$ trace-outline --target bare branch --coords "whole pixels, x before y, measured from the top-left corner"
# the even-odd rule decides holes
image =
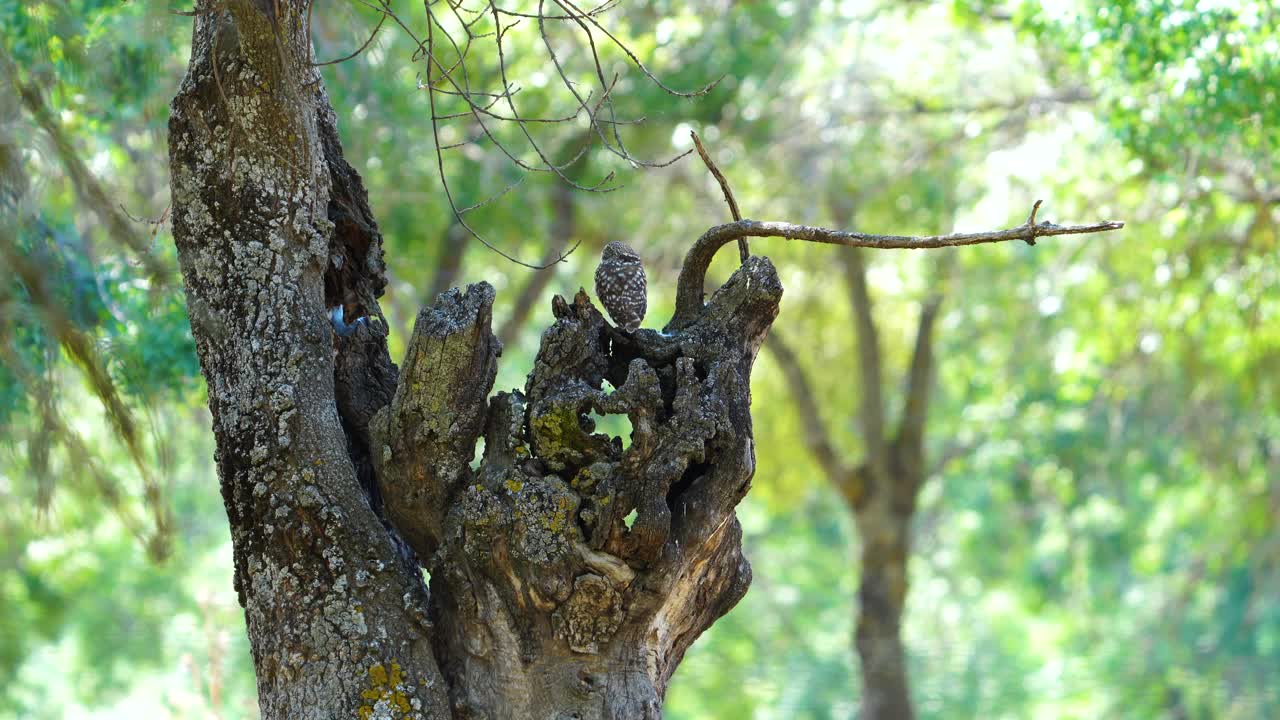
[[[1025,242],[1029,245],[1033,246],[1036,244],[1035,239],[1036,215],[1043,201],[1038,199],[1037,199],[1033,205],[1026,224],[1032,228],[1033,232],[1030,238],[1025,238]]]
[[[49,282],[52,276],[50,268],[45,264],[38,263],[28,254],[21,251],[14,236],[8,228],[0,227],[0,260],[13,271],[15,279],[20,282],[30,297],[32,306],[39,314],[44,326],[81,371],[92,392],[97,396],[115,433],[123,443],[142,480],[145,499],[155,515],[156,532],[151,550],[158,559],[162,559],[170,526],[169,509],[162,498],[163,488],[161,481],[152,471],[133,409],[127,403],[96,347],[92,336],[75,325],[57,300]],[[2,357],[11,370],[18,371],[21,366],[13,361],[14,355]],[[63,434],[64,439],[70,440],[70,434]],[[100,487],[105,490],[107,486],[100,482]],[[69,444],[70,451],[77,449]],[[9,330],[4,325],[0,330]]]
[[[504,258],[516,264],[534,269],[541,269],[550,265],[538,266],[522,261],[499,249],[476,232],[465,220],[459,211],[448,181],[448,177],[444,169],[444,163],[439,134],[439,125],[436,107],[435,93],[428,91],[428,97],[432,120],[431,124],[437,160],[437,168],[444,192],[457,221],[469,234],[480,242],[487,248]],[[497,144],[496,140],[489,132],[477,115],[477,120],[487,136]],[[432,43],[434,23],[428,25],[428,43]],[[575,246],[555,261],[559,262],[576,248]],[[428,75],[428,86],[432,80]],[[437,63],[437,67],[444,67]]]
[[[4,48],[0,48],[0,69],[40,129],[48,136],[77,196],[95,215],[115,241],[133,251],[145,267],[153,282],[159,285],[168,283],[171,274],[150,250],[148,239],[130,224],[127,214],[122,212],[118,203],[111,202],[107,189],[86,165],[71,138],[45,102],[45,98],[36,86],[21,80],[17,66]]]
[[[683,92],[672,89],[666,85],[644,65],[629,47],[606,29],[593,17],[584,13],[570,0],[555,0],[556,4],[567,10],[571,10],[596,28],[614,43],[648,79],[664,91],[673,96],[689,98],[707,94],[716,87],[723,78],[718,79],[695,91]]]
[[[312,65],[317,67],[341,63],[353,59],[367,49],[376,37],[381,28],[387,19],[387,15],[383,13],[374,29],[364,43],[358,49],[346,56],[334,60],[319,62],[313,62]]]
[[[686,255],[679,278],[675,313],[668,327],[674,329],[685,326],[697,316],[703,305],[703,285],[707,269],[714,254],[720,247],[741,237],[782,237],[788,239],[852,247],[867,247],[879,249],[926,249],[1003,242],[1061,235],[1098,233],[1124,228],[1124,222],[1109,221],[1085,225],[1062,226],[1046,221],[1033,227],[1026,224],[1004,230],[927,236],[882,235],[844,231],[780,222],[767,222],[745,219],[737,222],[713,226],[700,237]]]
[[[624,145],[618,126],[642,122],[643,118],[633,120],[616,118],[612,95],[619,78],[607,79],[594,36],[598,31],[626,55],[646,77],[670,94],[688,98],[709,92],[719,80],[689,94],[666,87],[621,39],[599,24],[598,18],[619,4],[618,0],[606,0],[588,11],[567,0],[549,0],[563,14],[546,14],[547,0],[539,0],[536,13],[509,11],[493,0],[482,0],[472,9],[455,0],[426,0],[423,5],[428,30],[422,39],[393,11],[390,0],[355,0],[360,4],[382,14],[378,28],[390,17],[417,45],[411,60],[424,60],[428,65],[426,82],[418,86],[428,92],[438,171],[450,206],[462,228],[492,251],[517,264],[536,269],[547,267],[521,261],[503,252],[478,234],[462,217],[470,208],[458,208],[446,175],[442,151],[487,139],[517,167],[525,171],[551,173],[575,189],[591,192],[607,192],[617,189],[612,171],[593,185],[583,185],[565,171],[594,146],[590,138],[573,158],[561,165],[553,162],[529,128],[529,124],[557,124],[573,122],[586,113],[590,134],[597,135],[604,149],[629,162],[633,167],[665,167],[686,156],[691,150],[662,162],[648,162],[634,157]],[[525,19],[538,21],[538,30],[562,84],[578,105],[573,112],[561,117],[527,117],[518,110],[514,97],[520,89],[510,81],[505,35]],[[553,47],[546,26],[547,21],[565,22],[576,27],[584,38],[600,89],[599,99],[592,104],[595,91],[580,93]],[[471,88],[467,58],[476,39],[491,38],[494,45],[494,68],[503,86],[495,93]],[[474,139],[446,145],[440,144],[441,122],[471,116],[482,134]],[[537,158],[536,162],[523,161],[524,152],[507,147],[492,131],[485,118],[517,124],[524,143]],[[457,112],[438,107],[436,95],[460,99],[464,107]],[[478,25],[487,19],[494,25],[491,31],[479,33]],[[451,30],[440,19],[451,15],[458,25]],[[499,102],[505,103],[509,112],[500,115],[492,109]],[[370,38],[352,57],[368,46],[377,32],[376,27]],[[552,262],[560,261],[574,250],[570,248]],[[459,27],[465,37],[454,39]],[[499,193],[478,206],[503,195]]]
[[[96,453],[91,450],[82,437],[62,416],[55,403],[50,380],[21,357],[10,343],[0,343],[0,363],[27,387],[38,388],[40,425],[28,440],[31,468],[37,482],[36,507],[41,513],[48,510],[55,487],[47,466],[49,447],[55,440],[61,444],[71,465],[77,468],[77,472],[64,474],[68,482],[83,482],[86,478],[91,481],[92,488],[130,534],[151,551],[153,558],[160,560],[169,540],[163,535],[170,530],[168,503],[161,501],[151,504],[152,493],[147,493],[149,507],[153,514],[155,530],[149,533],[133,505],[125,502],[125,492],[119,479],[100,465]],[[6,338],[13,334],[7,318],[0,318],[0,330]]]
[[[690,135],[697,151],[706,166],[720,186],[726,202],[729,207],[732,218],[735,222],[742,219],[738,205],[726,178],[710,157],[696,132],[691,130]],[[740,253],[740,262],[745,262],[750,255],[746,237],[737,239]]]
[[[592,130],[601,138],[602,147],[624,159],[630,159],[621,142],[616,123],[610,123],[618,143],[616,148],[610,144],[599,121],[598,114],[600,107],[606,104],[612,117],[612,102],[608,99],[620,76],[615,74],[612,82],[605,84],[603,68],[600,66],[598,54],[595,49],[594,41],[588,29],[586,31],[591,50],[592,58],[596,68],[597,76],[605,90],[604,96],[594,111],[588,109],[586,103],[567,75],[551,43],[544,20],[539,18],[538,28],[549,56],[564,86],[577,101],[581,110],[587,110]],[[539,0],[539,16],[543,11],[545,0]],[[592,142],[588,136],[587,143]]]
[[[592,17],[600,15],[620,5],[621,0],[607,0],[594,9],[583,13],[570,12],[564,15],[549,15],[524,13],[498,8],[498,12],[508,16],[542,20],[579,20],[585,17]]]
[[[939,312],[942,298],[938,294],[926,301],[920,315],[915,345],[907,378],[903,413],[897,439],[906,446],[917,450],[917,456],[923,448],[924,429],[926,425],[930,392],[935,366],[933,352],[933,331]]]
[[[862,428],[869,462],[878,462],[884,457],[886,424],[882,386],[883,376],[882,357],[877,328],[874,320],[872,302],[867,284],[865,259],[860,249],[854,249],[843,255],[845,274],[849,286],[850,304],[854,322],[857,347],[860,394],[858,421]]]

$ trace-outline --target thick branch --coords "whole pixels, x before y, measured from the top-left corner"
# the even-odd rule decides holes
[[[484,425],[487,396],[495,378],[500,346],[489,330],[495,290],[485,282],[470,286],[465,294],[455,289],[441,295],[437,304],[421,312],[416,323],[393,401],[372,420],[373,458],[388,517],[423,561],[428,562],[440,540],[442,522],[454,490],[471,477],[469,464]]]
[[[862,427],[868,458],[874,459],[882,457],[885,446],[885,418],[884,403],[881,386],[883,377],[880,345],[867,283],[865,260],[859,248],[844,254],[843,260],[849,289],[851,310],[855,326],[857,347],[860,401],[858,420]]]
[[[1030,242],[1037,238],[1058,235],[1097,233],[1123,228],[1124,222],[1111,221],[1085,225],[1060,226],[1046,221],[1035,225],[1027,224],[1004,230],[929,236],[881,235],[839,231],[825,228],[778,222],[767,222],[745,219],[738,222],[719,225],[709,229],[697,240],[686,256],[678,282],[676,309],[667,331],[675,330],[688,325],[696,318],[703,304],[703,287],[706,271],[714,254],[723,245],[743,237],[774,237],[854,247],[869,247],[879,249],[926,249],[1021,240]]]
[[[712,298],[699,318],[682,332],[668,335],[649,330],[623,334],[611,327],[582,290],[571,301],[557,295],[551,306],[557,321],[546,330],[523,392],[499,393],[489,405],[484,458],[478,470],[445,499],[442,539],[430,567],[434,620],[441,636],[435,648],[445,670],[453,702],[466,717],[521,718],[577,717],[584,720],[659,719],[662,696],[680,658],[696,637],[743,596],[751,577],[734,508],[748,490],[754,470],[749,373],[776,313],[783,289],[768,258],[750,257]],[[625,415],[631,425],[630,444],[598,431],[593,415]]]
[[[922,449],[924,430],[927,420],[928,405],[934,368],[933,347],[933,330],[940,308],[941,296],[933,296],[925,303],[920,316],[916,340],[906,384],[906,394],[898,438],[900,443],[914,450],[917,457]]]
[[[853,506],[862,493],[861,483],[854,469],[845,465],[841,460],[821,415],[812,385],[793,351],[775,329],[766,339],[765,346],[773,355],[788,384],[804,427],[806,446],[835,487]]]

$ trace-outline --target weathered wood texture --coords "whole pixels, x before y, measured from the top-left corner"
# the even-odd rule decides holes
[[[368,416],[389,397],[395,381],[375,303],[384,283],[379,235],[369,213],[358,177],[342,159],[332,111],[310,58],[303,2],[260,3],[242,0],[203,10],[195,19],[190,68],[172,104],[170,150],[175,236],[199,358],[207,384],[216,440],[216,460],[234,545],[236,587],[245,610],[264,718],[320,718],[387,716],[449,717],[448,701],[431,640],[426,587],[360,488],[361,469],[371,481],[362,445]],[[368,317],[355,335],[337,341],[325,311],[337,303]]]
[[[189,71],[172,105],[170,149],[175,237],[217,441],[216,461],[233,539],[236,587],[245,610],[264,718],[657,718],[668,681],[689,644],[745,594],[750,577],[733,508],[747,491],[754,468],[748,388],[752,364],[777,310],[782,288],[768,259],[752,258],[675,334],[617,332],[583,295],[553,303],[554,318],[524,390],[489,397],[500,347],[490,330],[494,292],[485,284],[447,292],[420,316],[401,372],[390,360],[378,298],[386,284],[381,239],[359,176],[343,158],[333,111],[309,54],[304,2],[232,0],[196,14]],[[592,432],[590,413],[627,415],[633,428],[629,442]],[[481,436],[486,450],[477,470],[471,464]],[[429,593],[419,563],[431,572]]]
[[[226,0],[197,4],[189,70],[171,106],[170,149],[174,233],[197,351],[208,387],[219,476],[233,541],[236,587],[246,614],[263,718],[658,718],[668,681],[690,644],[743,596],[751,579],[734,510],[755,472],[749,390],[752,366],[778,310],[782,288],[768,259],[751,256],[704,305],[704,273],[717,247],[750,235],[876,247],[935,247],[1117,229],[1121,223],[1060,227],[1034,221],[1007,231],[923,238],[870,235],[747,220],[712,228],[693,245],[680,275],[675,314],[665,330],[624,333],[609,326],[582,291],[571,302],[558,296],[525,390],[489,396],[501,347],[490,331],[494,293],[486,284],[445,292],[418,320],[401,373],[389,359],[379,298],[386,284],[380,235],[359,176],[343,158],[336,120],[310,51],[307,0]],[[923,474],[920,458],[930,364],[913,365],[903,426],[894,439],[882,437],[865,466],[838,477],[864,539],[862,607],[858,639],[866,667],[867,706],[885,699],[876,717],[904,717],[908,707],[899,635],[911,514]],[[595,432],[591,414],[627,416],[630,442]],[[477,468],[472,465],[479,439],[486,449]]]
[[[583,291],[572,300],[554,299],[555,322],[547,331],[523,392],[499,393],[490,401],[484,431],[484,459],[475,471],[468,462],[480,432],[473,419],[484,410],[497,344],[488,329],[493,292],[485,283],[442,295],[438,303],[419,317],[395,401],[373,421],[375,457],[388,509],[402,502],[421,509],[391,516],[430,571],[433,615],[442,639],[438,650],[458,717],[658,718],[668,679],[691,642],[743,596],[751,578],[733,508],[747,492],[754,468],[749,387],[751,365],[777,311],[782,289],[768,259],[752,257],[714,296],[692,324],[672,336],[648,330],[624,334],[608,325]],[[590,414],[626,414],[632,427],[629,445],[594,431]],[[436,359],[429,378],[410,372],[422,356]],[[422,423],[423,408],[444,404],[440,422]],[[445,426],[453,431],[446,449],[437,442]]]

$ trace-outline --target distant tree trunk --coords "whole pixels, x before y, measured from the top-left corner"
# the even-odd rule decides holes
[[[455,219],[451,219],[442,235],[438,263],[424,299],[426,303],[434,302],[438,295],[456,286],[463,262],[466,244],[471,239],[465,228]]]
[[[171,107],[170,152],[175,240],[216,436],[216,462],[233,539],[236,589],[245,610],[263,718],[657,718],[668,681],[690,643],[743,596],[751,578],[733,508],[747,491],[754,469],[749,386],[751,366],[778,308],[782,288],[768,259],[751,257],[705,307],[700,296],[686,299],[678,327],[620,335],[582,295],[554,303],[555,322],[547,331],[525,390],[488,397],[501,347],[490,330],[494,292],[485,284],[447,293],[419,316],[402,370],[390,362],[378,299],[385,285],[382,243],[359,176],[343,158],[333,111],[311,57],[304,0],[229,0],[202,8],[195,18],[190,68]],[[627,414],[633,427],[630,446],[592,431],[589,412]],[[478,471],[469,464],[482,435],[487,449]],[[418,564],[430,572],[429,591]]]
[[[857,611],[855,621],[855,646],[859,655],[863,689],[861,717],[867,720],[909,719],[914,716],[907,679],[906,656],[901,636],[902,617],[908,589],[908,570],[912,508],[900,506],[894,499],[895,491],[886,493],[874,492],[853,513],[861,544],[861,561]],[[908,478],[885,473],[878,482],[873,481],[876,488],[893,488],[912,484]],[[877,472],[865,467],[866,474]]]
[[[580,231],[577,191],[567,183],[556,183],[551,192],[552,220],[550,226],[550,234],[541,263],[548,268],[532,273],[511,304],[511,311],[497,333],[499,338],[506,346],[517,340],[543,293],[554,277],[557,267],[554,263],[566,252]],[[588,130],[574,136],[564,144],[561,154],[567,157],[573,157],[581,154],[581,148],[594,140],[592,132]],[[582,158],[564,171],[567,179],[579,184],[585,179],[589,165],[588,158]],[[598,248],[593,248],[593,255],[599,252]]]
[[[786,378],[803,421],[809,449],[850,512],[861,544],[854,642],[862,680],[862,720],[911,720],[913,713],[901,627],[908,587],[911,530],[918,494],[926,476],[924,446],[928,404],[934,365],[932,336],[941,296],[930,297],[922,309],[910,368],[906,376],[901,416],[895,429],[888,424],[882,392],[882,358],[863,257],[857,250],[842,254],[857,342],[856,370],[860,378],[860,405],[857,415],[865,456],[858,465],[844,459],[821,417],[817,396],[796,354],[774,333],[767,343]],[[843,225],[851,222],[848,211],[838,218]]]

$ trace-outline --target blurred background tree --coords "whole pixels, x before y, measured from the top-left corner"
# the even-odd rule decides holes
[[[933,382],[903,621],[910,693],[918,716],[1251,718],[1279,716],[1280,594],[1280,273],[1277,269],[1280,18],[1270,2],[987,3],[673,1],[619,4],[610,25],[668,85],[690,89],[725,74],[715,92],[693,101],[674,98],[636,78],[619,81],[618,101],[647,120],[626,135],[634,155],[661,160],[688,149],[688,130],[698,130],[734,186],[746,217],[938,233],[1019,223],[1038,196],[1054,219],[1126,218],[1125,233],[933,255],[879,254],[850,269],[832,249],[756,239],[752,250],[775,259],[787,290],[779,325],[796,363],[766,352],[755,377],[758,458],[755,487],[740,510],[756,582],[744,601],[695,645],[667,697],[669,718],[854,717],[864,699],[853,643],[861,544],[844,500],[811,446],[819,427],[841,462],[855,465],[870,452],[859,409],[868,399],[850,287],[863,277],[880,348],[882,406],[897,412],[922,310],[938,295]],[[0,348],[0,564],[0,715],[36,718],[73,716],[252,717],[257,711],[242,618],[231,588],[230,543],[212,469],[208,420],[167,230],[166,105],[185,65],[190,22],[153,3],[0,0],[0,264]],[[388,244],[393,357],[419,305],[447,286],[486,278],[498,288],[497,323],[508,349],[497,388],[519,386],[552,295],[587,286],[602,244],[622,238],[646,256],[654,317],[668,310],[679,257],[704,227],[726,220],[719,192],[697,160],[636,172],[605,152],[586,158],[584,178],[615,171],[625,187],[607,194],[569,193],[552,179],[530,178],[469,221],[504,252],[539,263],[582,241],[565,262],[535,274],[469,241],[441,200],[432,135],[404,36],[385,27],[356,58],[324,68],[349,157],[362,171]],[[448,154],[447,172],[461,205],[475,203],[517,179],[507,162],[477,143]],[[317,58],[341,58],[366,42],[379,16],[356,2],[315,14]],[[546,105],[553,67],[515,64],[527,107]],[[811,388],[812,409],[795,400],[797,370]],[[722,280],[734,266],[727,252],[712,268]],[[570,154],[572,130],[547,149]],[[511,42],[540,44],[536,31]]]

